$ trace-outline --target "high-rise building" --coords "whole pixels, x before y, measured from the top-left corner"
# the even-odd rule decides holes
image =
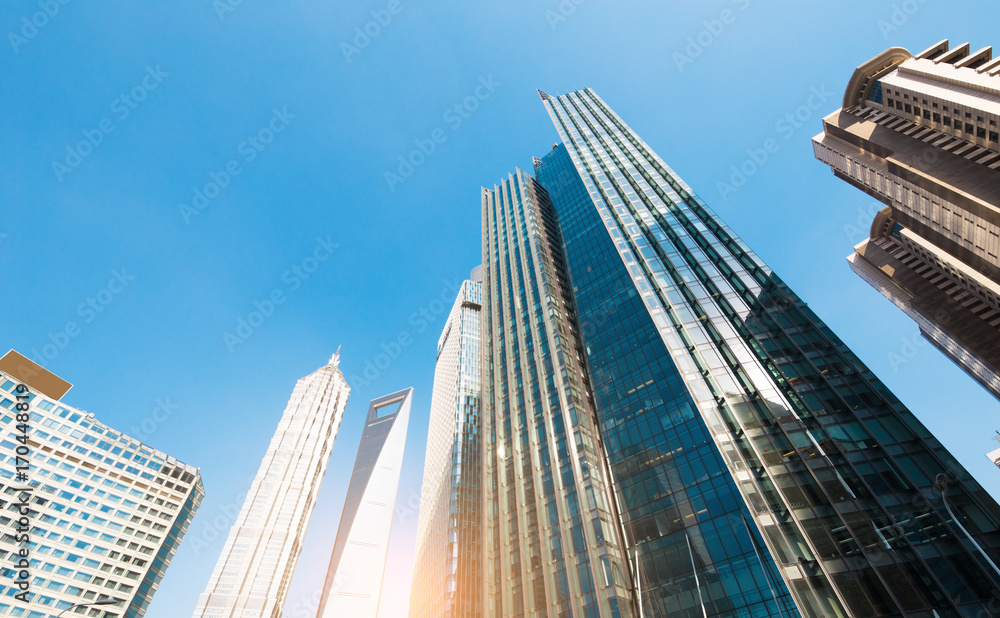
[[[233,525],[205,591],[200,597],[194,614],[195,618],[280,618],[292,577],[348,398],[350,390],[339,368],[339,349],[328,364],[298,381],[238,516]]]
[[[483,465],[484,499],[484,607],[488,616],[633,616],[631,583],[620,526],[577,331],[553,208],[544,189],[524,171],[518,170],[493,189],[483,191],[484,325],[483,436],[486,452]]]
[[[413,388],[408,388],[371,401],[336,538],[317,616],[321,618],[377,618],[386,559],[393,520],[411,405]]]
[[[491,614],[517,616],[785,616],[832,617],[976,615],[1000,595],[1000,506],[847,347],[592,89],[555,97],[540,93],[563,143],[535,162],[536,181],[522,170],[484,194],[484,483],[499,505],[485,513],[485,606]]]
[[[0,488],[4,493],[0,515],[0,615],[34,618],[52,618],[61,614],[106,618],[143,617],[204,496],[200,471],[99,422],[94,416],[60,401],[72,385],[12,350],[0,360],[0,462]],[[19,403],[27,404],[27,411],[18,408]],[[27,590],[27,597],[15,596]],[[27,569],[19,561],[27,559]]]
[[[438,343],[417,533],[415,564],[409,609],[410,618],[475,618],[483,616],[481,591],[482,555],[480,539],[482,487],[480,479],[481,449],[479,428],[482,390],[481,369],[482,362],[481,341],[482,267],[477,267],[463,284],[449,315]]]
[[[946,39],[913,57],[906,49],[892,48],[858,67],[847,86],[842,108],[824,119],[824,131],[813,139],[816,158],[832,167],[835,175],[885,204],[872,223],[870,238],[857,245],[848,259],[853,270],[919,324],[921,334],[997,397],[1000,393],[1000,224],[1000,59],[993,59],[990,46],[971,53],[969,43],[952,49]]]

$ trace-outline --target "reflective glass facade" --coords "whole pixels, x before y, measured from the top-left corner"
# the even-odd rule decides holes
[[[4,500],[0,514],[0,615],[24,618],[53,618],[77,603],[119,598],[120,604],[76,609],[64,615],[108,618],[144,616],[162,578],[204,497],[200,471],[97,421],[96,417],[36,391],[30,380],[23,380],[30,392],[29,483],[34,489],[30,496],[30,544],[15,541],[16,522],[22,517],[17,502],[27,494],[17,490],[25,485],[14,477],[19,446],[15,404],[19,379],[0,370],[0,486]],[[30,549],[30,604],[17,600],[18,552],[23,547]],[[33,363],[37,375],[49,374]]]
[[[310,519],[350,391],[340,370],[338,353],[333,356],[328,364],[298,381],[238,516],[233,525],[205,591],[200,597],[194,613],[194,618],[276,618],[280,617]]]
[[[563,144],[559,146],[536,169],[538,181],[548,188],[558,210],[601,428],[623,509],[623,521],[634,557],[639,556],[638,585],[648,616],[680,615],[703,606],[711,616],[768,616],[795,615],[794,605],[745,505],[703,418],[699,414],[684,382],[598,216]]]
[[[385,564],[400,476],[412,399],[412,387],[375,399],[370,403],[324,587],[317,618],[377,618]]]
[[[1000,508],[926,429],[803,303],[592,90],[557,97],[541,96],[565,145],[538,163],[539,182],[549,190],[565,243],[568,269],[579,314],[588,370],[621,510],[629,557],[638,556],[634,588],[646,615],[723,616],[976,616],[1000,595],[1000,580],[992,563],[998,560]],[[934,481],[943,474],[947,502],[978,548],[955,523]]]
[[[438,344],[417,534],[416,552],[409,615],[413,618],[474,618],[482,616],[480,531],[481,527],[480,436],[479,431],[481,400],[481,337],[482,269],[478,266],[464,283],[452,308]]]
[[[558,229],[547,194],[527,173],[519,170],[491,190],[484,190],[482,199],[484,275],[483,308],[484,369],[483,396],[485,554],[484,604],[488,616],[634,617],[629,570],[587,377],[570,297]]]

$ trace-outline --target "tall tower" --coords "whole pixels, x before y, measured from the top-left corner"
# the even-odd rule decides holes
[[[0,600],[0,616],[54,616],[78,604],[103,603],[85,610],[103,618],[143,617],[205,495],[199,470],[98,421],[95,416],[61,401],[72,385],[11,349],[0,361],[0,426],[5,436],[0,442],[0,489],[5,495],[0,516],[3,596]],[[29,567],[18,566],[21,559],[27,560]]]
[[[413,389],[408,388],[371,401],[347,495],[319,607],[317,618],[377,618],[385,565],[403,457]]]
[[[536,162],[537,182],[521,171],[484,199],[484,333],[487,366],[495,373],[484,384],[485,483],[500,499],[499,509],[488,514],[486,591],[505,602],[531,593],[531,602],[514,608],[524,615],[557,615],[559,581],[568,554],[577,566],[567,616],[601,615],[791,616],[972,615],[985,610],[1000,592],[1000,506],[829,329],[591,89],[556,97],[540,93],[563,143]],[[581,521],[565,543],[561,497],[577,495]],[[538,379],[518,369],[533,358],[550,364]],[[591,583],[599,605],[581,610],[578,603]],[[595,553],[606,550],[610,568],[593,569]],[[605,504],[608,520],[586,510]],[[611,502],[598,490],[603,482],[614,492]],[[615,569],[623,560],[628,571],[619,577]],[[572,440],[557,442],[563,426]],[[605,536],[593,543],[595,529]]]
[[[416,555],[409,614],[411,618],[476,618],[483,615],[481,596],[481,509],[480,448],[481,368],[482,363],[481,340],[482,267],[477,267],[462,285],[439,339],[417,532]]]
[[[835,175],[887,205],[873,220],[870,238],[857,245],[848,260],[855,272],[917,322],[922,335],[1000,399],[1000,140],[1000,59],[993,59],[990,46],[971,53],[969,43],[952,49],[946,39],[913,57],[906,49],[892,48],[857,68],[847,86],[842,108],[824,119],[824,131],[813,139],[816,158],[832,167]]]
[[[231,530],[205,591],[200,597],[194,613],[194,618],[280,618],[283,606],[329,458],[351,389],[339,369],[339,349],[328,364],[298,381],[241,510]]]
[[[630,578],[604,451],[585,369],[558,232],[548,195],[526,172],[518,170],[491,190],[483,189],[484,330],[483,437],[486,447],[483,466],[484,498],[484,610],[487,616],[634,616]]]

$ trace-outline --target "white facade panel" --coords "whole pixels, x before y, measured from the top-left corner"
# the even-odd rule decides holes
[[[317,618],[349,617],[354,618],[377,618],[378,609],[404,450],[412,397],[412,388],[371,401],[338,532]]]
[[[320,486],[351,389],[339,369],[339,353],[332,357],[330,363],[298,381],[242,508],[234,524],[204,593],[200,597],[193,618],[280,618],[287,593]]]

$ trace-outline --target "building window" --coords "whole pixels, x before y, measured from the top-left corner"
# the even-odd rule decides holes
[[[998,141],[998,132],[994,131],[990,131],[989,134],[989,140],[992,142],[997,143]]]
[[[912,113],[912,109],[910,104],[905,104],[904,108],[906,113]]]
[[[972,124],[968,123],[965,123],[965,132],[970,134],[974,134],[975,128]]]
[[[977,128],[977,135],[979,138],[986,139],[987,135],[987,132],[985,128],[981,127]]]
[[[940,113],[935,112],[933,115],[933,120],[936,124],[941,122],[941,117]]]
[[[923,111],[923,116],[925,119],[929,119],[931,118],[931,114],[929,110],[925,109]]]
[[[951,125],[951,118],[946,116],[943,119],[943,124],[946,126],[950,127]]]

